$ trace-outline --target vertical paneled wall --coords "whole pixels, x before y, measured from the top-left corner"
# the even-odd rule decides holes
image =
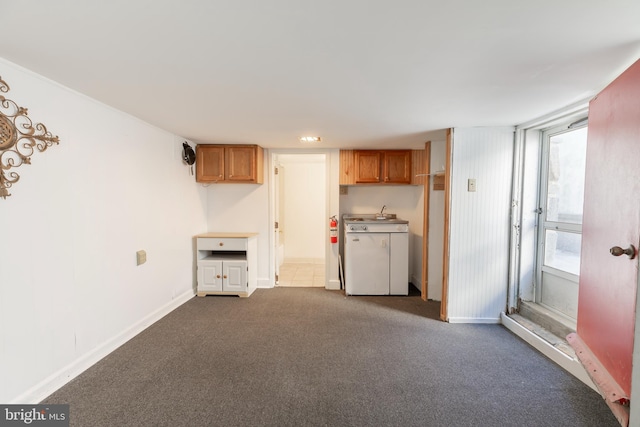
[[[451,191],[448,300],[448,317],[450,322],[498,323],[501,312],[505,310],[508,282],[511,187],[514,128],[456,128],[453,135]],[[469,191],[469,179],[475,179],[476,191]]]

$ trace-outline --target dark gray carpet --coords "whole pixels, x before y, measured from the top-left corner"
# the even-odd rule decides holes
[[[258,289],[250,298],[220,297],[193,298],[47,398],[43,403],[69,403],[72,426],[555,426],[618,426],[617,422],[600,396],[500,325],[449,324],[438,321],[439,303],[422,301],[419,297],[345,297],[342,292],[311,288]]]

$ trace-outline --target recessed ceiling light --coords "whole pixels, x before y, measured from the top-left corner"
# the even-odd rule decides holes
[[[300,142],[305,143],[321,142],[321,137],[317,136],[303,136],[299,138]]]

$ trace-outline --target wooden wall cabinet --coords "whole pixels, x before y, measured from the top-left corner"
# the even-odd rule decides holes
[[[264,156],[262,147],[255,145],[211,145],[205,144],[196,146],[196,181],[204,183],[253,183],[262,184],[264,181]]]
[[[340,155],[340,185],[367,184],[412,184],[412,158],[414,157],[413,150],[341,150]]]

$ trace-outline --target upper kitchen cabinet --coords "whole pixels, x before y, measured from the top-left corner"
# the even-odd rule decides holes
[[[392,151],[384,151],[382,156],[383,158],[383,171],[382,178],[385,183],[406,184],[411,184],[411,150],[394,150]]]
[[[354,151],[355,175],[355,183],[377,183],[381,182],[381,163],[383,156],[382,152],[378,151]]]
[[[206,183],[253,183],[262,184],[264,180],[263,163],[264,165],[263,148],[256,145],[205,145],[196,145],[196,181]]]
[[[365,184],[412,184],[412,150],[342,150],[340,153],[341,160],[340,185]]]

